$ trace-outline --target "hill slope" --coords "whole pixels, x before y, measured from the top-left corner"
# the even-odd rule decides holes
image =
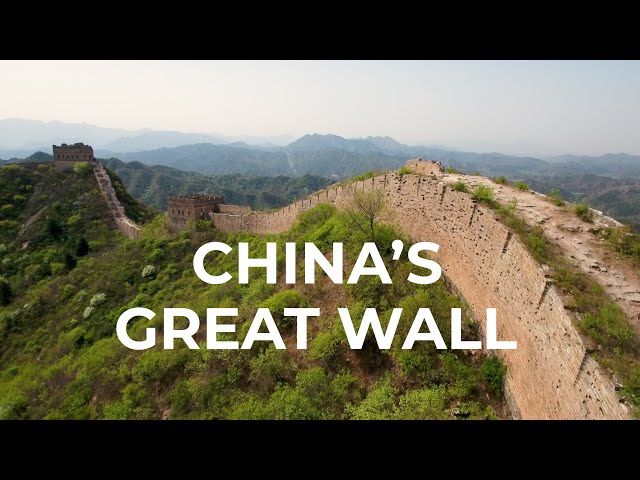
[[[392,350],[380,352],[369,335],[362,350],[349,350],[335,308],[348,305],[354,319],[360,318],[366,306],[376,306],[385,320],[395,305],[406,308],[398,330],[406,333],[418,307],[428,304],[444,333],[452,306],[465,306],[440,283],[421,287],[404,281],[409,267],[406,260],[392,262],[388,245],[398,234],[387,227],[378,227],[377,236],[395,285],[387,286],[375,281],[362,281],[355,285],[333,285],[323,274],[316,285],[265,284],[264,276],[256,271],[249,285],[228,284],[217,286],[203,284],[192,271],[191,256],[206,241],[237,242],[237,237],[208,228],[170,236],[163,215],[145,227],[140,240],[126,240],[112,229],[108,213],[91,178],[58,173],[44,166],[33,169],[11,166],[0,168],[0,188],[2,205],[3,223],[0,274],[6,277],[13,293],[0,308],[0,418],[380,418],[486,418],[504,414],[501,392],[504,369],[496,358],[437,350],[429,341],[407,352],[395,341]],[[134,306],[144,306],[160,313],[164,306],[189,306],[203,318],[207,307],[239,307],[239,317],[231,318],[242,341],[258,305],[270,308],[289,348],[281,351],[260,342],[248,350],[189,350],[179,341],[175,350],[150,349],[143,352],[126,349],[115,337],[115,322],[121,312]],[[345,241],[345,268],[352,267],[363,240],[332,207],[322,206],[304,214],[293,229],[279,236],[244,235],[254,254],[262,254],[267,240],[304,242],[313,240],[326,253],[333,240]],[[321,306],[322,315],[309,323],[309,350],[295,350],[295,327],[282,316],[282,306]],[[146,326],[160,326],[161,312],[154,320],[135,322],[129,333],[138,339]],[[233,255],[217,258],[218,266],[237,276],[237,261]],[[477,336],[477,327],[464,313],[464,338]],[[88,249],[77,241],[81,236],[88,240]],[[195,338],[204,343],[203,330]],[[66,263],[66,253],[76,259]]]
[[[283,176],[273,177],[261,177],[236,174],[217,176],[210,176],[192,172],[187,172],[164,166],[150,166],[137,162],[125,163],[114,158],[102,162],[120,177],[128,192],[145,203],[159,209],[165,210],[167,196],[194,193],[219,193],[224,195],[227,203],[250,206],[254,209],[265,209],[285,206],[299,198],[302,198],[329,185],[332,181],[322,177],[306,176],[292,178]]]

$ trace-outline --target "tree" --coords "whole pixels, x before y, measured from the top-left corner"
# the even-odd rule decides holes
[[[58,220],[54,218],[50,218],[47,223],[46,227],[46,231],[49,237],[55,240],[59,240],[62,236],[64,232],[61,224]]]
[[[91,166],[88,162],[83,161],[81,162],[76,162],[74,166],[74,172],[79,176],[83,176],[87,174],[91,171],[92,167]]]
[[[363,190],[355,192],[351,200],[345,210],[349,219],[351,224],[362,231],[366,235],[370,236],[371,241],[375,242],[375,227],[378,222],[383,219],[386,213],[386,202],[384,190],[376,189],[374,190]]]
[[[11,301],[12,295],[12,291],[9,283],[4,277],[0,277],[0,306],[8,305]]]
[[[89,251],[89,247],[88,243],[84,237],[80,237],[76,242],[75,248],[75,252],[76,256],[81,257],[87,255]]]

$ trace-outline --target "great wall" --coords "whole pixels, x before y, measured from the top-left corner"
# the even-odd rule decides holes
[[[322,203],[344,206],[357,191],[379,189],[385,192],[388,205],[394,214],[388,220],[416,241],[433,241],[441,246],[434,258],[441,266],[446,277],[465,300],[476,319],[484,319],[486,307],[495,307],[498,313],[498,338],[518,341],[518,349],[500,351],[508,367],[505,383],[505,394],[512,417],[518,419],[629,419],[628,408],[619,400],[613,381],[590,355],[559,294],[548,278],[545,269],[534,260],[520,241],[496,217],[492,211],[476,203],[468,194],[451,189],[447,185],[460,177],[441,174],[442,165],[413,159],[405,165],[417,174],[386,174],[345,185],[335,185],[275,212],[269,213],[252,212],[246,207],[225,204],[223,196],[188,196],[169,199],[169,220],[174,228],[181,229],[188,221],[209,217],[216,228],[226,232],[244,231],[259,234],[280,233],[290,228],[300,213]],[[129,238],[137,238],[141,228],[127,217],[104,167],[93,158],[92,148],[90,158],[98,185],[113,215],[117,228]],[[61,156],[55,167],[67,169],[76,162]],[[473,177],[476,184],[490,182],[479,177]],[[542,221],[529,215],[526,220]],[[67,148],[78,148],[78,144]]]
[[[563,303],[560,294],[550,282],[543,267],[534,260],[520,241],[496,217],[492,211],[474,202],[469,195],[449,188],[446,182],[436,176],[441,170],[422,161],[420,175],[391,173],[344,185],[333,186],[273,213],[234,214],[209,212],[215,228],[228,232],[245,231],[260,234],[283,232],[291,227],[300,213],[321,203],[345,205],[357,190],[380,189],[384,191],[389,206],[395,214],[390,215],[390,222],[405,232],[415,241],[432,241],[440,244],[440,251],[434,257],[442,267],[445,275],[469,305],[475,318],[483,319],[486,307],[496,307],[498,314],[498,338],[518,341],[518,349],[500,352],[508,366],[506,382],[506,398],[513,418],[530,419],[623,419],[629,417],[628,409],[618,398],[613,381],[588,353],[586,346]]]
[[[103,195],[109,209],[113,215],[116,226],[121,233],[131,239],[139,238],[141,227],[127,217],[125,210],[121,203],[117,197],[109,176],[104,168],[98,161],[93,164],[93,169],[99,188]]]
[[[94,155],[93,148],[82,143],[78,143],[70,145],[64,144],[60,146],[53,145],[53,161],[55,168],[61,171],[65,171],[72,170],[78,162],[86,162],[91,165],[94,174],[99,188],[114,219],[115,225],[122,234],[131,239],[138,238],[141,228],[134,221],[127,217],[125,209],[117,197],[110,178],[103,166],[98,162]]]

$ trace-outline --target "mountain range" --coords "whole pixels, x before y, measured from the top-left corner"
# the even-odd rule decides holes
[[[145,130],[136,132],[120,129],[107,129],[84,124],[45,123],[26,120],[0,120],[0,160],[0,164],[25,158],[34,161],[47,160],[46,152],[33,155],[34,149],[26,146],[78,141],[93,144],[97,157],[119,159],[110,161],[132,194],[158,208],[164,208],[167,193],[193,193],[199,189],[203,191],[224,190],[229,199],[258,208],[278,207],[294,197],[281,193],[278,184],[291,189],[293,196],[322,187],[318,176],[336,181],[369,171],[397,169],[409,158],[428,158],[465,172],[525,181],[533,188],[544,193],[557,188],[567,200],[584,202],[636,228],[640,228],[640,156],[621,153],[592,156],[561,155],[544,159],[495,153],[476,153],[431,146],[411,146],[403,144],[390,137],[343,138],[337,135],[308,134],[283,146],[275,145],[264,139],[220,137],[214,135]],[[38,149],[50,153],[50,145]],[[301,177],[297,181],[282,177]],[[248,143],[261,141],[260,145]]]

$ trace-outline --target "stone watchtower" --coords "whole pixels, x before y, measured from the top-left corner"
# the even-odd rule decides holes
[[[171,228],[175,230],[182,230],[190,220],[194,221],[204,219],[208,219],[208,212],[220,212],[220,205],[224,203],[224,195],[217,195],[196,194],[192,195],[182,195],[175,197],[168,197],[167,202],[167,212]]]
[[[91,146],[80,143],[76,143],[72,145],[63,144],[60,146],[53,145],[53,159],[56,169],[61,170],[71,170],[77,162],[85,161],[83,162],[95,163],[95,159],[93,149]]]

